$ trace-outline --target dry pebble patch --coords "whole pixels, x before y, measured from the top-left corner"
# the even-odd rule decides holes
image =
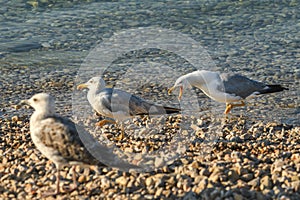
[[[204,199],[300,199],[299,189],[300,185],[299,173],[300,169],[300,152],[299,137],[300,127],[274,123],[249,123],[241,117],[234,119],[227,119],[222,129],[223,134],[214,145],[210,154],[198,154],[201,150],[199,145],[201,139],[191,143],[184,155],[170,164],[156,169],[150,172],[124,172],[110,168],[97,169],[92,167],[88,169],[76,168],[78,175],[79,189],[69,194],[63,194],[57,197],[64,199],[96,199],[101,198],[110,199]],[[0,146],[1,156],[0,174],[1,179],[0,183],[1,199],[40,199],[42,194],[55,184],[55,169],[53,163],[42,156],[32,143],[29,132],[28,118],[1,120]],[[71,183],[71,173],[68,167],[62,173],[62,187],[68,187]],[[123,147],[135,149],[133,136],[123,141],[115,141],[121,149]],[[101,129],[111,129],[111,125]],[[204,132],[200,128],[197,132]],[[150,120],[145,117],[145,121]]]

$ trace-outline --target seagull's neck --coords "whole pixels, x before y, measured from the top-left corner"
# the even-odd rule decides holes
[[[89,88],[89,89],[88,93],[93,94],[97,94],[101,92],[102,90],[106,88],[106,85],[103,85],[103,83],[101,84],[99,84]]]
[[[89,101],[90,102],[95,99],[96,96],[104,89],[105,89],[105,84],[104,86],[99,84],[100,85],[98,85],[94,87],[89,88],[89,90],[87,94],[87,97]]]
[[[35,111],[32,115],[30,119],[30,126],[34,126],[39,124],[42,120],[47,118],[48,117],[55,116],[56,114],[54,110],[50,109],[41,109],[39,110],[35,110]]]
[[[204,71],[199,71],[193,72],[187,75],[186,79],[187,79],[190,85],[198,88],[202,90],[205,94],[209,95],[211,91],[211,90],[215,89],[216,85],[214,85],[216,79],[217,80],[219,78],[219,74],[215,72],[207,71],[202,70]]]
[[[192,72],[194,73],[187,74],[186,77],[185,77],[188,82],[191,86],[197,87],[201,89],[202,89],[202,88],[205,84],[205,79],[201,73],[197,72]]]

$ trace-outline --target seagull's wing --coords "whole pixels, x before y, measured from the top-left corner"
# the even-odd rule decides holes
[[[122,115],[123,116],[130,117],[130,109],[129,104],[131,96],[131,94],[121,90],[110,88],[104,88],[95,98],[94,105],[93,107],[100,113],[108,117],[114,118],[116,113],[118,113]]]
[[[112,95],[111,106],[115,112],[121,111],[126,112],[131,116],[141,115],[145,115],[149,114],[149,110],[153,104],[149,103],[143,99],[139,97],[122,90],[116,89],[111,89],[113,90]]]
[[[92,156],[84,146],[79,136],[74,123],[69,119],[58,116],[53,116],[42,120],[38,126],[38,131],[40,131],[39,138],[44,144],[46,146],[56,150],[56,154],[64,159],[69,162],[76,162],[84,164],[95,165],[104,165]]]
[[[111,88],[107,88],[103,90],[98,94],[94,97],[95,99],[92,104],[93,104],[92,106],[97,112],[98,113],[103,115],[107,117],[111,117],[112,119],[112,111],[111,102],[112,94],[112,90]]]
[[[259,94],[268,88],[265,84],[257,81],[252,80],[244,76],[236,74],[223,73],[220,76],[222,80],[223,84],[220,88],[224,87],[222,90],[229,94],[231,94],[244,98],[244,99],[251,95],[255,94]]]
[[[129,102],[130,114],[133,115],[146,115],[158,113],[163,113],[164,111],[163,107],[161,106],[156,105],[148,102],[143,99],[138,97],[134,95],[132,95]]]
[[[158,114],[164,114],[177,113],[181,110],[180,109],[168,107],[161,106],[147,101],[139,97],[122,90],[110,88],[106,88],[105,90],[101,91],[98,95],[99,100],[101,103],[102,110],[109,110],[109,111],[114,113],[118,112],[122,112],[124,115],[131,116],[141,115]]]

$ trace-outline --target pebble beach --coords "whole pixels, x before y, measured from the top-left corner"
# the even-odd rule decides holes
[[[1,44],[0,49],[0,88],[1,92],[0,109],[0,199],[208,199],[242,200],[247,199],[300,199],[300,48],[300,2],[291,0],[278,3],[271,1],[256,2],[244,1],[118,1],[58,1],[39,0],[35,1],[8,1],[0,3]],[[203,94],[199,89],[191,89],[192,94],[186,91],[186,102],[189,103],[189,94],[196,100],[195,109],[185,109],[184,113],[167,116],[139,117],[125,122],[126,131],[124,140],[115,140],[121,131],[115,123],[95,128],[93,124],[100,120],[86,101],[86,91],[76,91],[76,86],[91,78],[84,75],[88,58],[98,45],[123,31],[135,29],[142,27],[153,27],[164,30],[170,30],[186,35],[202,47],[210,57],[211,63],[203,68],[215,71],[240,73],[252,79],[272,84],[280,84],[290,89],[282,92],[266,95],[250,100],[245,107],[234,108],[228,116],[223,115],[225,105],[214,102]],[[40,153],[35,147],[30,137],[29,120],[33,110],[19,107],[19,102],[39,92],[46,92],[55,97],[57,113],[71,119],[75,122],[89,128],[90,133],[100,141],[107,140],[128,157],[128,162],[139,165],[148,166],[147,170],[125,172],[119,169],[108,167],[76,168],[78,185],[78,189],[72,192],[44,198],[42,193],[54,187],[56,180],[56,170],[54,164]],[[158,49],[145,49],[141,48],[116,57],[109,66],[100,66],[105,69],[102,75],[108,86],[120,88],[150,101],[165,105],[177,107],[185,106],[177,100],[177,92],[173,95],[168,95],[167,90],[171,87],[178,76],[197,70],[184,57]],[[148,163],[142,163],[138,155],[151,155],[165,145],[171,145],[167,152],[177,152],[176,157],[165,161],[160,157],[150,157]],[[61,172],[61,188],[67,188],[72,182],[72,171],[66,167]],[[137,76],[140,68],[149,75]]]

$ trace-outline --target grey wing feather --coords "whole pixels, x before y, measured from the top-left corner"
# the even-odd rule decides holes
[[[145,115],[149,114],[149,111],[152,106],[156,106],[153,104],[151,104],[140,98],[136,96],[132,95],[129,102],[130,114],[133,115]]]
[[[125,104],[128,110],[129,115],[132,116],[141,115],[145,115],[154,114],[152,115],[159,114],[165,114],[169,112],[171,113],[178,112],[179,112],[179,110],[174,108],[159,106],[161,105],[157,105],[151,102],[149,102],[139,97],[126,92],[121,90],[115,90],[122,96],[123,96],[126,101],[126,104]]]
[[[125,91],[117,89],[109,88],[104,89],[106,90],[101,91],[101,101],[103,106],[104,106],[111,111],[116,112],[120,111],[128,113],[128,115],[132,116],[146,114],[148,113],[148,109],[152,105],[148,103],[144,100],[140,98]]]
[[[111,99],[113,91],[113,89],[109,88],[107,88],[103,90],[99,93],[98,97],[99,95],[99,101],[101,101],[102,106],[107,109],[107,110],[112,111],[111,104]]]
[[[149,114],[153,115],[157,115],[168,114],[177,113],[181,111],[181,109],[170,107],[158,105],[154,104],[155,103],[148,102],[143,99],[136,96],[132,95],[130,99],[130,103],[129,105],[131,112],[130,114],[133,115],[149,115]]]
[[[260,82],[252,80],[244,76],[243,76],[236,74],[221,74],[221,77],[223,81],[224,88],[226,93],[233,94],[234,94],[243,98],[245,98],[254,93],[254,92],[258,92],[262,90],[266,87],[266,85]]]
[[[165,107],[148,102],[145,100],[139,97],[122,90],[110,88],[107,88],[101,92],[101,99],[102,105],[106,108],[111,110],[109,111],[117,112],[121,111],[128,114],[128,116],[144,115],[153,114],[158,114],[173,113],[178,112],[181,110],[175,108]]]

